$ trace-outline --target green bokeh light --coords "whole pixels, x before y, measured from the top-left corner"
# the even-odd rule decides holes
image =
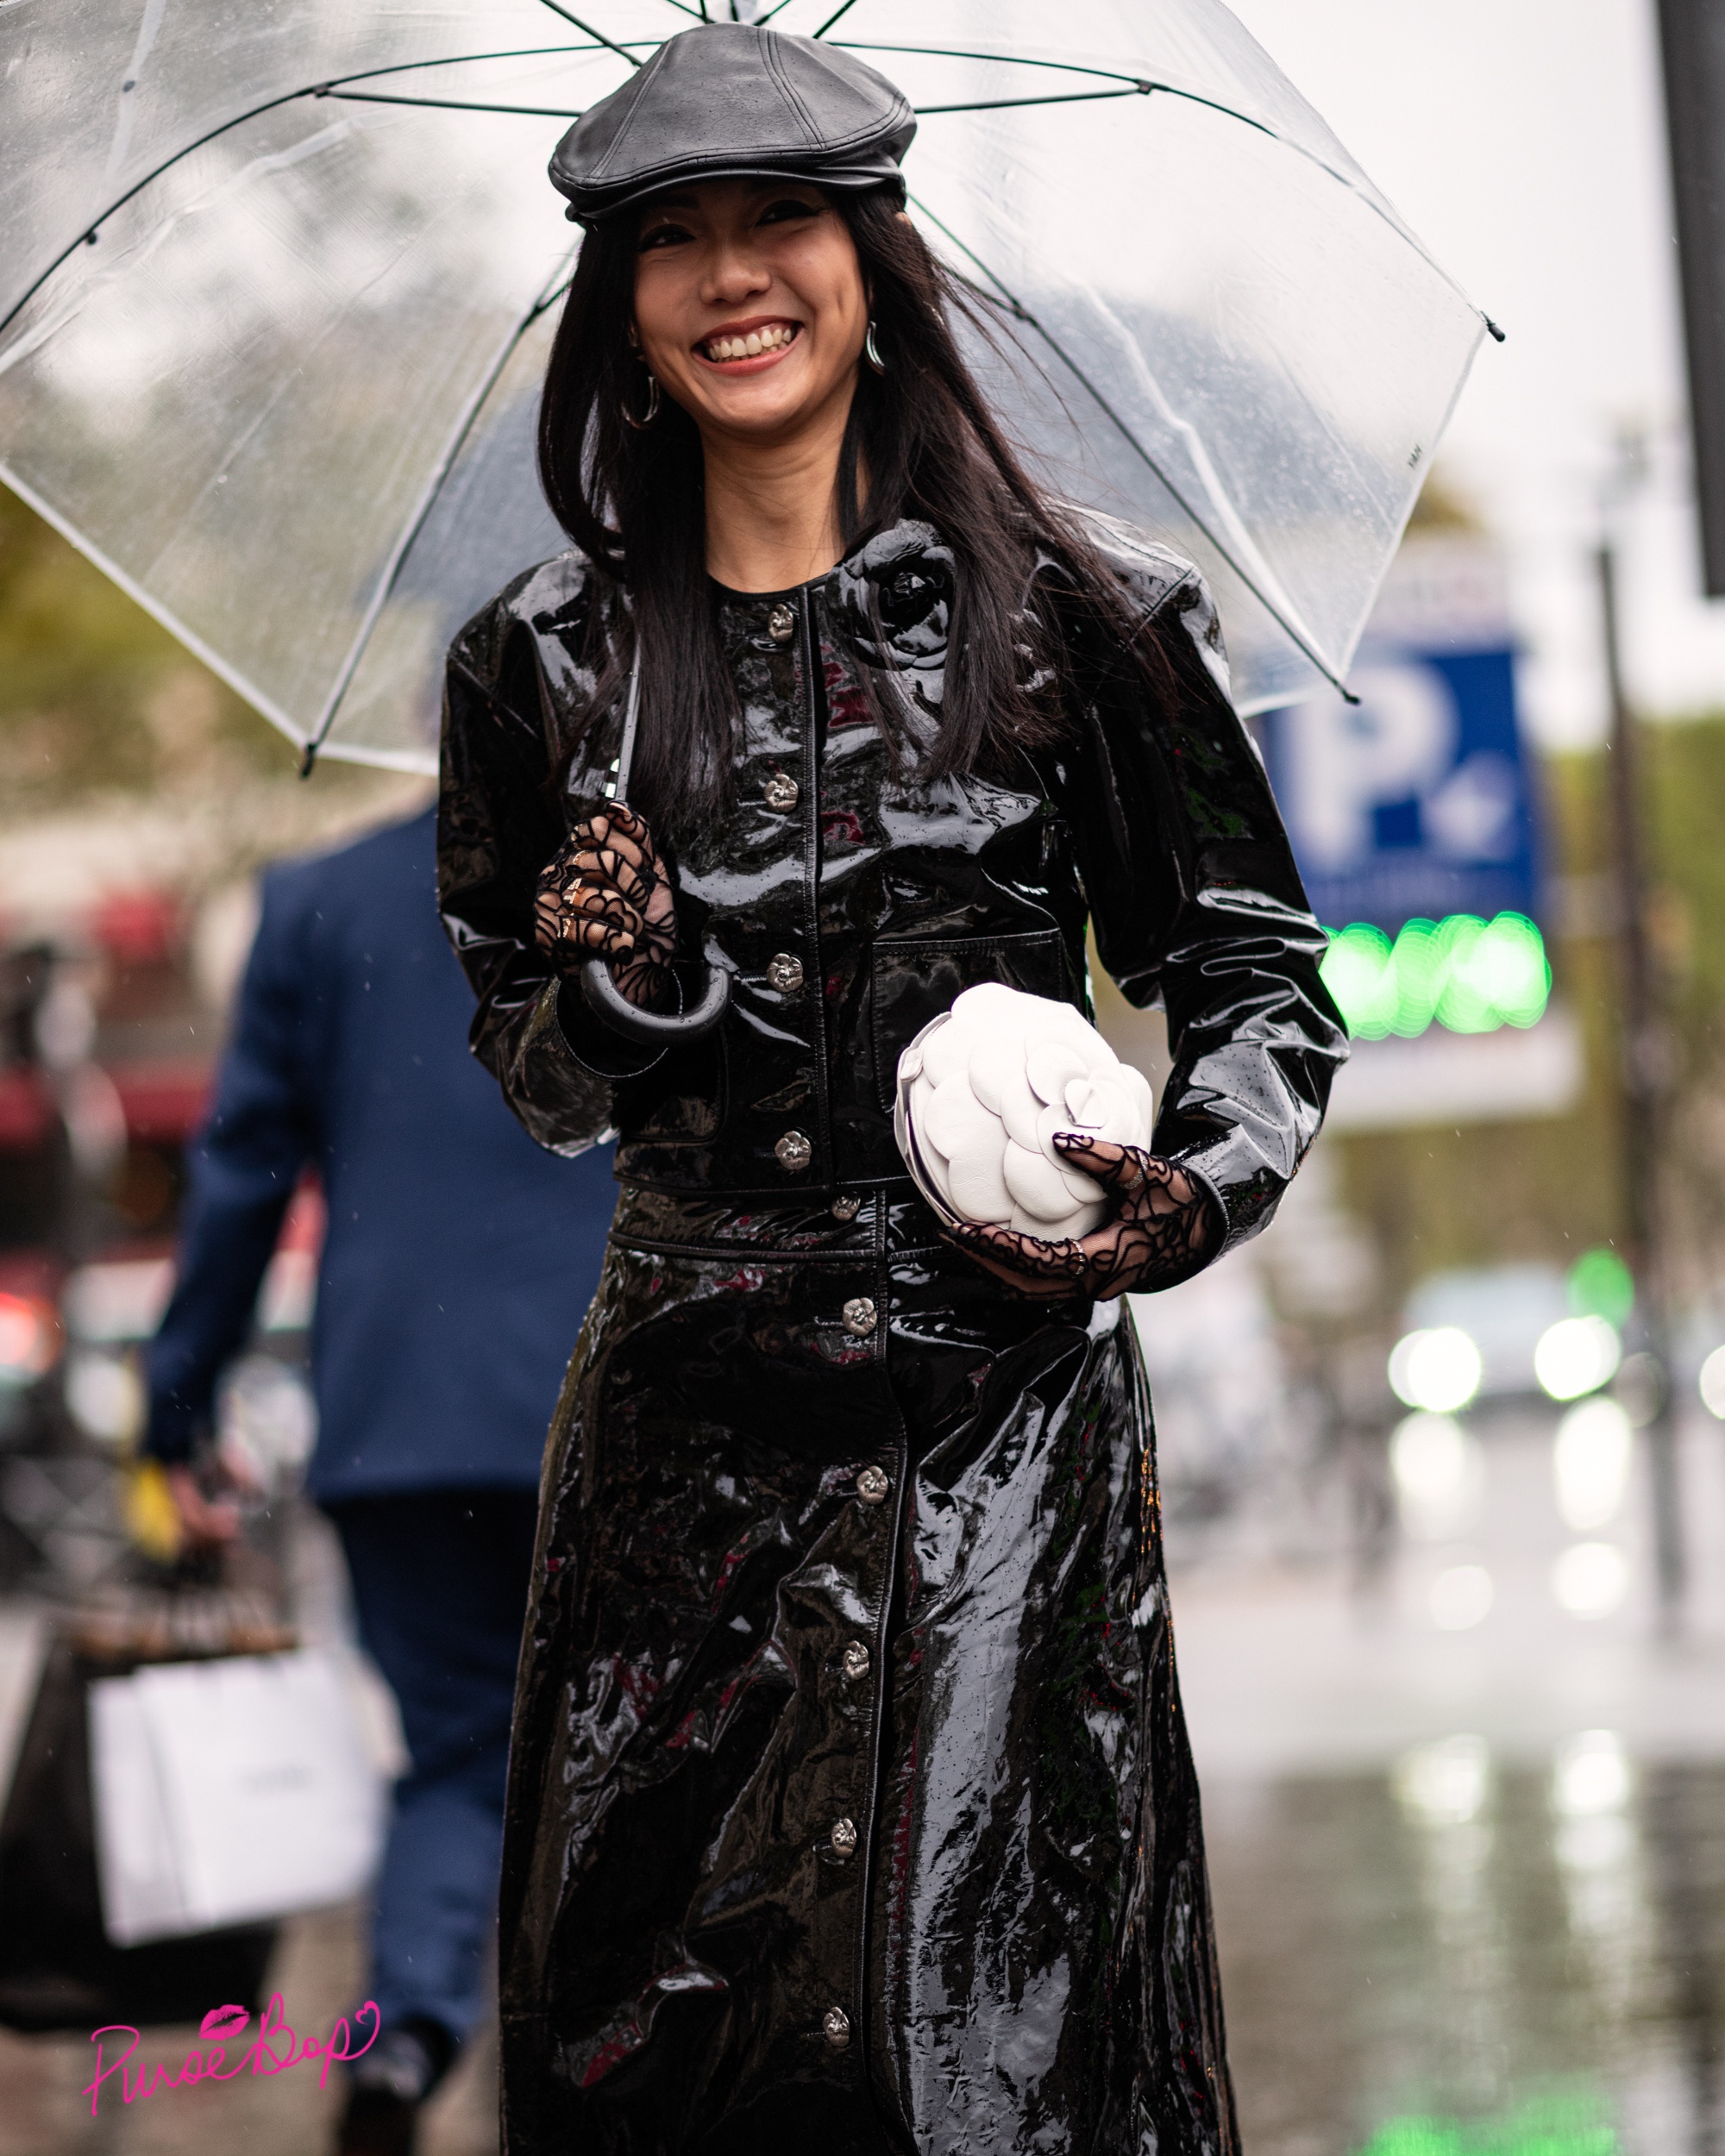
[[[1361,2152],[1359,2156],[1621,2156],[1621,2143],[1603,2103],[1590,2095],[1565,2093],[1527,2102],[1498,2119],[1468,2122],[1430,2116],[1405,2116],[1386,2122]]]
[[[1354,1038],[1416,1037],[1435,1022],[1455,1032],[1478,1034],[1504,1026],[1530,1027],[1545,1013],[1552,975],[1540,931],[1526,916],[1505,912],[1489,922],[1466,913],[1448,917],[1440,923],[1417,918],[1405,923],[1393,942],[1380,928],[1359,922],[1333,932],[1322,967],[1323,977]]]
[[[1616,1252],[1604,1246],[1590,1250],[1576,1260],[1567,1274],[1566,1287],[1570,1307],[1576,1315],[1602,1317],[1621,1332],[1632,1313],[1634,1301],[1634,1283],[1628,1266]]]

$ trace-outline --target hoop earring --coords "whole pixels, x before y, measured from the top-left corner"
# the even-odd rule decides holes
[[[656,379],[649,373],[649,393],[644,417],[638,419],[630,412],[625,401],[620,404],[623,418],[630,427],[638,431],[643,431],[651,427],[659,413],[662,401],[661,387]]]
[[[868,323],[864,348],[864,354],[870,367],[877,375],[884,375],[888,371],[880,352],[877,341],[875,323],[871,317]]]

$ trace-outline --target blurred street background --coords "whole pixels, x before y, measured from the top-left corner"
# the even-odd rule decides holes
[[[1358,707],[1327,699],[1254,719],[1332,951],[1327,975],[1357,1039],[1328,1128],[1271,1231],[1214,1274],[1135,1308],[1156,1399],[1181,1672],[1205,1792],[1232,2053],[1249,2156],[1709,2156],[1725,2148],[1725,605],[1704,597],[1658,8],[1644,0],[1237,0],[1237,11],[1509,337],[1481,357],[1359,657]],[[328,762],[304,786],[282,742],[16,499],[0,492],[0,1783],[20,1735],[53,1613],[96,1601],[160,1522],[130,1457],[143,1412],[138,1358],[166,1299],[184,1147],[201,1113],[252,924],[256,868],[412,808],[424,782]],[[311,1185],[297,1200],[223,1411],[223,1439],[267,1495],[254,1536],[307,1639],[348,1636],[334,1539],[292,1496],[312,1432],[303,1358],[322,1213]],[[0,2153],[315,2149],[331,2105],[310,2072],[89,2116],[84,2040],[0,2034]],[[357,1914],[340,1908],[285,1925],[272,1978],[307,2025],[328,2027],[361,1965]],[[492,2050],[479,2045],[430,2115],[431,2156],[495,2149]],[[1161,1027],[1097,984],[1104,1028],[1153,1077],[1167,1068]],[[386,1697],[357,1671],[381,1766],[399,1755]]]

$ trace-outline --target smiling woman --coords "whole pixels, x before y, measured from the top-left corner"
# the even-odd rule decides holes
[[[954,340],[963,298],[901,211],[909,112],[892,85],[834,47],[729,23],[676,37],[565,140],[552,172],[589,229],[550,362],[539,429],[545,492],[576,548],[522,574],[456,638],[448,662],[440,853],[443,912],[480,1000],[473,1040],[532,1135],[566,1153],[615,1128],[621,1195],[606,1266],[552,1426],[513,1744],[500,1922],[509,2155],[748,2156],[819,2140],[837,2155],[1232,2155],[1236,2151],[1196,1794],[1174,1677],[1148,1407],[1122,1293],[1171,1285],[1263,1225],[1316,1130],[1343,1034],[1317,972],[1325,941],[1306,906],[1262,768],[1231,705],[1214,608],[1195,570],[1132,532],[1056,505],[1026,478]],[[1174,1067],[1148,1147],[1058,1130],[1059,1174],[1094,1194],[1062,1240],[944,1223],[919,1197],[893,1137],[898,1058],[926,1025],[989,982],[1083,1012],[1088,924],[1104,962],[1135,1003],[1165,1002]],[[582,965],[601,961],[629,1000],[671,1013],[696,959],[731,983],[713,1029],[655,1048],[583,1000]]]
[[[790,191],[783,181],[728,180],[657,199],[641,216],[634,299],[635,331],[648,373],[693,420],[701,437],[706,495],[707,568],[719,582],[741,590],[786,588],[827,570],[842,553],[844,536],[835,489],[809,482],[816,473],[837,469],[869,324],[857,249],[850,229],[825,194],[811,184]]]
[[[583,248],[551,359],[541,414],[539,453],[548,500],[586,556],[628,583],[642,696],[630,800],[664,828],[711,808],[733,752],[737,691],[712,633],[712,591],[782,592],[831,569],[862,534],[921,517],[938,521],[954,571],[946,596],[968,662],[945,680],[939,708],[860,684],[878,722],[900,737],[923,728],[937,771],[963,768],[987,740],[1050,738],[1052,717],[1019,657],[1038,530],[1058,536],[1063,557],[1085,566],[1084,598],[1130,645],[1130,611],[1087,529],[1041,498],[1023,473],[961,357],[950,317],[963,298],[901,210],[894,186],[850,189],[775,174],[710,180],[668,191],[598,222]],[[601,684],[586,712],[602,716],[619,691],[626,652],[607,634],[584,653]],[[1166,675],[1160,647],[1150,642],[1134,655],[1157,681]]]

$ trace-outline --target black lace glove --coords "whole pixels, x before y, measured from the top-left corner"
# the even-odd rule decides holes
[[[1184,1170],[1141,1149],[1062,1131],[1052,1141],[1065,1160],[1101,1183],[1115,1200],[1115,1216],[1102,1227],[1081,1239],[1047,1242],[1000,1226],[959,1225],[947,1231],[948,1238],[987,1269],[1028,1294],[1044,1297],[1082,1296],[1101,1300],[1169,1285],[1193,1272],[1215,1242],[1219,1228],[1214,1201],[1206,1189]]]
[[[676,940],[674,892],[645,821],[625,806],[611,806],[576,825],[540,874],[536,901],[536,938],[561,971],[574,974],[589,956],[608,960],[620,990],[639,1007],[665,1009],[676,1000],[671,970]]]

